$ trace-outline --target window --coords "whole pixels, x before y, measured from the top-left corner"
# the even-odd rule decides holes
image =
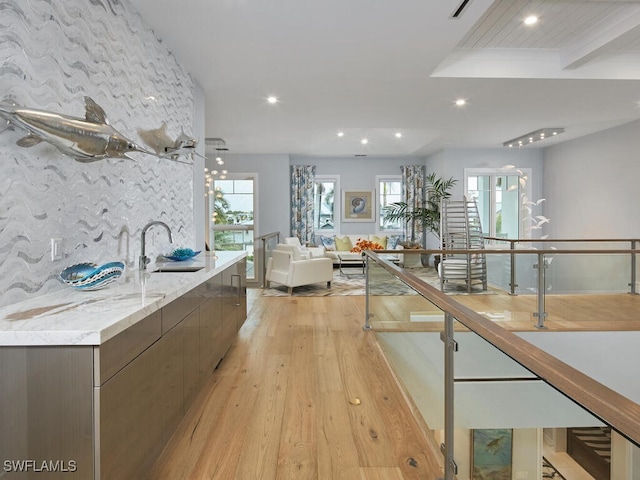
[[[254,258],[254,219],[256,192],[256,179],[254,174],[229,174],[227,179],[214,179],[207,192],[209,201],[208,208],[210,219],[210,230],[208,234],[208,244],[217,250],[242,250],[247,251],[247,280],[255,279]]]
[[[379,214],[378,227],[380,231],[398,231],[402,230],[402,222],[399,220],[392,222],[386,221],[385,216],[385,207],[389,206],[390,204],[402,201],[402,188],[401,175],[396,176],[376,177],[378,188],[378,202]]]
[[[337,230],[336,226],[337,224],[339,208],[339,199],[336,194],[339,190],[339,184],[338,177],[330,176],[316,176],[314,180],[314,229],[323,232],[331,232]]]
[[[517,169],[521,172],[501,169],[465,169],[465,191],[468,199],[475,199],[477,203],[484,235],[502,238],[521,238],[526,232],[522,227],[522,199],[529,197],[529,187],[530,169]]]

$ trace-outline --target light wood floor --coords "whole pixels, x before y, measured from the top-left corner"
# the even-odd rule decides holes
[[[371,480],[434,479],[443,475],[437,462],[441,457],[433,441],[426,437],[412,414],[410,405],[399,388],[378,347],[373,333],[363,331],[365,298],[361,296],[311,297],[258,297],[259,291],[250,291],[248,319],[231,349],[216,370],[150,473],[148,479],[214,479],[227,480],[274,479]]]
[[[622,294],[608,295],[547,295],[545,309],[548,315],[544,322],[545,329],[553,331],[640,331],[640,295]],[[494,294],[455,295],[453,299],[477,312],[487,314],[488,318],[499,322],[503,328],[513,331],[536,331],[537,319],[533,314],[537,309],[537,297],[533,295],[520,295],[512,296],[496,290]],[[442,331],[443,323],[438,321],[422,322],[410,322],[409,314],[438,315],[442,311],[420,296],[411,295],[409,296],[387,296],[375,297],[370,300],[370,311],[373,312],[372,324],[377,331]]]

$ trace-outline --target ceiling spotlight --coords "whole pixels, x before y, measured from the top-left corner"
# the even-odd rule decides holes
[[[341,131],[340,130],[337,134],[338,137],[342,137],[344,136],[344,132]]]
[[[524,24],[530,26],[536,24],[538,20],[538,17],[534,15],[529,15],[531,16],[527,16],[524,21]]]
[[[462,106],[466,105],[466,100],[461,98],[455,101],[455,105],[458,106]]]
[[[564,128],[544,128],[531,132],[503,143],[503,146],[508,147],[512,147],[516,144],[521,147],[525,144],[531,144],[541,140],[545,140],[549,136],[554,136],[564,132]]]
[[[364,145],[368,144],[368,139],[364,138],[361,141],[362,144]]]
[[[278,98],[274,96],[271,96],[267,97],[267,102],[270,104],[276,104],[278,102]]]
[[[402,133],[400,132],[396,132],[395,135],[396,138],[402,138]]]

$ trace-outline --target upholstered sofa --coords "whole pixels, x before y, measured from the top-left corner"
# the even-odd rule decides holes
[[[391,250],[402,249],[401,243],[402,237],[398,235],[372,234],[350,234],[346,235],[316,235],[316,249],[322,249],[323,255],[332,259],[334,264],[338,264],[338,254],[350,252],[359,240],[367,240],[379,244],[386,250]],[[313,256],[318,256],[315,252]]]

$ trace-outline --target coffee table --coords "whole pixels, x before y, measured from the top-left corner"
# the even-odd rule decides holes
[[[337,255],[338,259],[338,263],[340,275],[350,278],[350,275],[356,275],[352,272],[348,273],[344,270],[343,271],[343,266],[349,265],[360,266],[361,268],[361,273],[358,271],[357,275],[365,275],[365,266],[364,259],[361,253],[352,253],[348,252],[346,253],[341,253]]]

